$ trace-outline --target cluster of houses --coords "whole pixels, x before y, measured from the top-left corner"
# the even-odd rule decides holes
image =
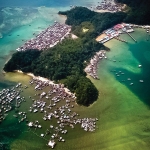
[[[124,34],[125,33],[129,34],[134,41],[137,41],[128,33],[134,32],[134,28],[140,28],[145,29],[148,34],[149,32],[150,26],[148,25],[137,25],[133,24],[121,23],[122,24],[118,24],[113,27],[106,30],[105,30],[102,34],[106,35],[102,37],[104,38],[98,39],[98,42],[103,43],[104,43],[114,38],[119,39],[117,38],[115,37],[119,37],[120,34]],[[120,40],[123,42],[125,42],[125,40]]]
[[[41,34],[36,35],[36,37],[35,38],[30,40],[26,42],[20,47],[15,50],[20,51],[24,51],[28,49],[36,49],[41,50],[53,47],[54,46],[59,42],[63,40],[70,32],[71,30],[71,26],[69,26],[65,24],[61,24],[57,22],[54,22],[56,23],[52,26],[50,26],[40,33]]]
[[[96,53],[92,59],[90,61],[89,65],[85,68],[85,72],[89,75],[95,79],[99,79],[97,73],[97,65],[100,59],[106,58],[104,59],[108,58],[106,57],[106,53],[105,50],[100,50],[102,51],[96,52]]]
[[[114,12],[117,12],[122,10],[122,6],[119,4],[114,3],[114,0],[105,0],[101,2],[101,4],[100,2],[98,6],[96,6],[96,9],[99,10],[106,10]]]
[[[133,25],[131,24],[121,23],[123,24],[118,24],[116,25],[112,28],[108,29],[103,32],[104,35],[105,33],[105,36],[101,39],[97,40],[99,41],[97,42],[104,43],[114,38],[114,37],[118,37],[119,35],[123,33],[127,33],[134,32]]]

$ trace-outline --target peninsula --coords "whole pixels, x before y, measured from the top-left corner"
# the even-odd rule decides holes
[[[89,64],[90,60],[95,54],[101,50],[108,50],[103,44],[96,41],[95,38],[99,35],[105,30],[123,22],[129,22],[130,18],[136,15],[130,11],[126,13],[124,12],[108,13],[98,13],[90,10],[84,7],[75,7],[70,10],[63,12],[60,11],[58,14],[65,15],[67,16],[66,25],[61,25],[57,23],[52,27],[48,28],[35,38],[27,42],[17,50],[27,50],[25,51],[20,51],[16,52],[5,66],[3,71],[21,70],[26,73],[31,72],[35,75],[45,77],[51,80],[55,80],[57,82],[61,82],[73,92],[76,93],[77,103],[83,105],[88,106],[98,99],[98,91],[90,80],[86,78],[86,74],[83,69]],[[69,35],[70,29],[73,34],[79,37],[76,39],[72,39]],[[133,8],[134,4],[130,5],[132,11],[135,12]],[[47,34],[51,34],[51,31],[53,31],[52,38]],[[37,55],[33,57],[33,53],[37,53]],[[39,52],[34,49],[43,50]],[[142,23],[147,23],[144,19]],[[139,23],[136,19],[134,23]],[[57,29],[62,32],[57,33]],[[64,39],[67,34],[68,37]],[[147,20],[148,24],[150,22]],[[64,40],[61,42],[62,38]],[[32,57],[27,57],[31,55]],[[122,2],[121,0],[118,2]],[[124,3],[127,1],[123,1]]]

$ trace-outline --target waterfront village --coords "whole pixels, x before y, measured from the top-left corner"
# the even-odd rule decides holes
[[[59,42],[63,40],[70,32],[71,30],[71,26],[69,26],[65,24],[61,24],[57,22],[54,22],[56,23],[52,26],[50,26],[43,31],[39,34],[33,39],[33,38],[26,42],[21,47],[17,48],[17,51],[23,51],[29,49],[36,49],[40,50],[53,47],[54,46]],[[33,33],[34,35],[36,34],[34,33]]]
[[[125,33],[129,35],[135,42],[137,42],[135,38],[130,34],[130,32],[134,32],[134,28],[141,28],[145,29],[147,34],[148,34],[147,37],[147,41],[149,38],[149,32],[150,26],[144,26],[129,24],[121,23],[123,24],[118,24],[111,28],[106,30],[100,35],[96,38],[96,41],[100,43],[105,43],[114,38],[114,39],[118,40],[122,42],[128,43],[127,41],[119,37],[121,33],[122,34],[124,34]],[[99,60],[103,59],[103,58],[107,59],[106,55],[106,51],[104,50],[102,50],[98,52],[93,56],[95,57],[91,58],[89,65],[85,68],[85,72],[90,76],[95,79],[99,79],[97,73],[97,67]],[[120,75],[117,73],[115,74],[119,77]],[[143,82],[143,80],[139,80],[139,82]],[[133,85],[133,83],[130,83],[130,85]],[[140,67],[141,67],[141,65],[137,66]],[[116,61],[114,60],[113,60],[114,62]],[[120,73],[123,74],[125,73]]]
[[[100,2],[99,1],[97,5],[92,6],[92,4],[90,7],[86,7],[89,9],[93,11],[100,12],[113,12],[111,13],[122,11],[123,10],[125,6],[121,4],[117,3],[113,0],[104,0]],[[72,5],[69,7],[73,8],[77,7]]]
[[[118,37],[120,36],[118,35],[126,33],[127,34],[136,42],[136,39],[129,33],[134,32],[134,28],[141,28],[146,29],[146,32],[149,33],[150,26],[143,26],[131,24],[121,23],[123,24],[118,24],[111,28],[104,31],[102,35],[101,33],[100,37],[99,35],[96,40],[101,43],[104,43],[114,38],[120,41],[128,43],[127,42],[127,41],[124,40]]]
[[[16,49],[19,51],[24,51],[28,49],[37,49],[41,50],[53,47],[54,46],[59,42],[63,40],[64,38],[70,34],[71,30],[71,26],[69,26],[65,24],[61,24],[57,22],[55,22],[53,26],[50,26],[43,31],[38,35],[35,36],[37,37],[26,42],[25,43],[24,45]],[[122,42],[128,43],[129,42],[119,37],[122,34],[127,34],[136,42],[137,42],[135,38],[129,33],[134,32],[134,28],[141,28],[145,29],[147,34],[149,35],[149,32],[150,26],[147,25],[143,26],[131,24],[121,23],[122,24],[118,24],[113,27],[106,30],[96,38],[96,41],[103,44],[107,42],[112,39],[114,39],[118,40]],[[85,68],[85,72],[93,78],[95,79],[99,79],[97,73],[97,67],[99,60],[104,58],[107,59],[105,50],[101,50],[95,54],[93,58],[91,58],[91,59],[88,66]],[[150,36],[147,36],[147,41],[149,37]],[[133,84],[132,82],[131,84]]]
[[[124,6],[121,4],[115,3],[114,0],[105,0],[101,2],[97,2],[99,3],[95,8],[98,10],[102,10],[106,11],[115,12],[122,11],[122,10]]]
[[[43,78],[39,77],[35,77],[29,81],[29,85],[23,85],[19,83],[14,87],[10,89],[3,89],[0,93],[0,122],[2,122],[7,116],[9,111],[13,110],[15,111],[13,116],[18,120],[18,123],[25,122],[27,123],[28,128],[28,132],[30,132],[34,134],[40,138],[42,138],[47,141],[47,146],[51,147],[53,149],[56,144],[56,142],[65,142],[63,135],[68,133],[66,132],[68,132],[67,128],[72,128],[73,130],[78,123],[85,131],[87,131],[94,132],[96,128],[96,124],[97,118],[80,118],[79,114],[77,113],[73,110],[76,106],[75,99],[76,99],[75,94],[73,94],[65,88],[63,84],[54,84],[53,82]],[[29,96],[28,100],[30,100],[33,102],[31,106],[32,107],[29,107],[27,112],[23,111],[19,111],[21,104],[26,102],[26,98],[21,96],[21,92],[22,92],[28,88],[34,88],[35,92],[35,96]],[[35,120],[30,120],[28,117],[29,112],[39,116],[38,113],[43,114],[41,120],[39,117]],[[42,128],[42,120],[47,121],[47,125],[49,125],[49,129],[48,127],[45,132],[41,131],[41,135],[40,133],[35,131],[40,131]],[[57,123],[55,124],[52,123],[55,119]]]

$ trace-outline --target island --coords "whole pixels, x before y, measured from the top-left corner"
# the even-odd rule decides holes
[[[137,10],[140,10],[143,5],[137,8],[138,4],[134,2],[131,3],[127,1],[123,0],[118,0],[118,2],[123,2],[130,6],[129,10],[124,12],[120,12],[112,13],[108,12],[104,13],[100,13],[92,11],[85,7],[74,7],[70,10],[65,12],[59,11],[58,14],[65,15],[67,16],[66,25],[62,25],[57,23],[52,27],[49,27],[39,35],[36,36],[36,39],[32,39],[26,43],[18,49],[19,51],[14,54],[10,60],[6,63],[4,67],[4,71],[8,72],[16,70],[20,70],[26,73],[32,72],[36,76],[41,76],[53,80],[57,83],[59,82],[64,84],[71,92],[75,93],[77,98],[76,102],[81,105],[88,106],[98,99],[98,95],[99,97],[98,91],[92,82],[86,76],[85,68],[89,63],[91,58],[95,56],[96,52],[103,50],[108,50],[108,48],[98,41],[94,39],[99,35],[105,30],[123,22],[130,22],[131,18],[138,16],[134,8],[136,7]],[[140,23],[136,18],[135,20],[132,20],[132,23],[138,23],[142,24],[149,23],[149,20],[142,19]],[[52,34],[54,38],[50,39],[50,36],[46,37],[48,32]],[[145,5],[143,6],[146,7],[145,17],[149,11]],[[98,79],[98,78],[94,70],[93,77]],[[72,35],[76,35],[76,39],[72,38]],[[96,65],[93,69],[96,70]],[[45,38],[46,41],[42,40]],[[98,61],[96,61],[97,66]],[[61,35],[60,37],[57,35]]]

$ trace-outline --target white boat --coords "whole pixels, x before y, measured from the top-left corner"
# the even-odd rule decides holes
[[[33,122],[29,122],[27,125],[30,127],[34,126],[33,125]]]
[[[139,68],[143,67],[141,66],[143,65],[138,65]]]
[[[56,144],[54,140],[50,140],[48,143],[48,147],[49,146],[52,148],[54,148],[55,144]]]
[[[33,112],[35,113],[39,110],[36,109],[35,108]]]

